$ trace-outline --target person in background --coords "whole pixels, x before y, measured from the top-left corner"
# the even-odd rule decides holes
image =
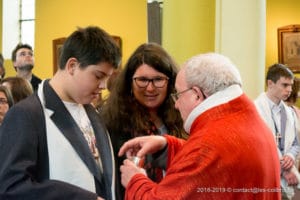
[[[292,108],[296,115],[295,120],[297,122],[297,126],[298,140],[299,142],[300,136],[300,110],[297,106],[296,104],[299,97],[300,81],[300,79],[296,77],[294,77],[294,81],[292,86],[292,90],[290,96],[283,102],[287,103],[285,104]],[[298,158],[300,155],[300,154],[298,154]]]
[[[6,77],[0,81],[0,84],[7,87],[10,90],[13,97],[14,101],[15,104],[31,95],[32,93],[33,95],[33,90],[31,85],[28,81],[21,77]]]
[[[294,82],[293,82],[291,94],[289,96],[284,102],[293,109],[296,114],[298,119],[300,119],[300,110],[296,105],[297,100],[299,96],[298,93],[299,95],[300,83],[300,79],[296,77],[294,77]]]
[[[109,96],[102,108],[101,113],[112,139],[113,147],[116,155],[123,143],[132,138],[145,135],[159,135],[170,134],[181,138],[185,136],[185,132],[183,129],[183,124],[179,113],[174,107],[174,103],[169,95],[175,91],[174,86],[175,79],[177,72],[177,66],[170,56],[160,45],[153,43],[146,43],[139,46],[133,53],[128,60],[124,68],[120,73],[114,83]],[[145,162],[145,167],[149,176],[153,180],[159,182],[163,176],[163,171],[158,164],[151,162],[152,158],[148,156]],[[119,199],[124,199],[124,189],[121,184],[118,170],[117,177],[117,194],[119,194]],[[125,157],[116,159],[116,167],[119,168]]]
[[[109,136],[98,115],[91,103],[93,99],[98,97],[100,91],[105,89],[106,81],[112,73],[114,68],[118,67],[120,60],[120,50],[108,33],[98,27],[90,26],[85,28],[79,28],[68,37],[63,45],[59,62],[59,68],[51,80],[44,80],[39,86],[37,92],[12,107],[6,115],[0,129],[0,156],[1,160],[0,169],[0,199],[45,200],[63,199],[82,200],[115,200],[114,179],[114,158]]]
[[[5,69],[4,64],[4,59],[2,54],[0,52],[0,80],[4,78],[5,76],[5,71],[6,73]]]
[[[4,118],[8,110],[13,106],[14,102],[11,94],[9,90],[9,88],[8,90],[5,86],[1,86],[0,84],[0,125],[1,125]]]
[[[292,90],[290,95],[285,101],[285,102],[288,106],[292,108],[296,115],[295,116],[295,120],[297,124],[297,130],[298,142],[300,138],[300,110],[296,104],[299,97],[300,81],[300,79],[296,77],[294,77],[294,82],[292,86]],[[299,153],[295,161],[295,165],[300,173],[300,153]],[[298,189],[300,189],[300,183],[298,183]]]
[[[175,107],[179,110],[184,123],[184,128],[189,134],[189,139],[185,141],[168,135],[162,136],[147,136],[134,138],[123,145],[119,152],[120,157],[125,153],[128,157],[121,167],[122,184],[126,187],[126,199],[195,199],[199,200],[218,199],[226,200],[241,199],[280,200],[280,173],[279,160],[276,150],[276,146],[271,132],[259,115],[253,103],[241,89],[242,80],[236,67],[227,57],[214,53],[195,55],[185,63],[177,75],[175,86],[177,92],[171,95],[175,102]],[[133,155],[141,158],[147,154],[154,154],[161,157],[161,162],[165,161],[167,168],[166,177],[159,183],[152,182],[146,175],[144,170],[135,165],[130,159]]]
[[[282,64],[277,63],[269,67],[266,77],[267,90],[259,95],[255,100],[255,104],[260,115],[272,131],[273,138],[277,145],[277,148],[280,159],[281,171],[280,176],[281,174],[282,199],[291,199],[294,195],[294,186],[298,184],[297,175],[297,170],[295,166],[295,161],[300,150],[297,134],[297,120],[295,112],[283,102],[291,95],[294,75],[288,67]]]
[[[33,50],[31,46],[27,44],[23,44],[19,43],[12,52],[12,61],[18,77],[21,77],[30,82],[34,91],[36,91],[38,87],[38,86],[41,82],[41,79],[32,73],[32,69],[34,68],[34,59]]]

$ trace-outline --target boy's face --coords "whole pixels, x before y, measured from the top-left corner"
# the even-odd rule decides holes
[[[283,100],[283,101],[287,99],[291,93],[292,89],[293,81],[294,80],[286,77],[280,77],[280,78],[276,83],[272,82],[274,81],[268,80],[268,90],[270,94],[271,94],[273,98],[279,100],[277,101]]]
[[[91,103],[94,99],[99,97],[100,94],[101,96],[101,91],[106,88],[106,82],[109,76],[112,74],[113,70],[113,66],[110,64],[105,62],[101,62],[101,63],[94,65],[90,65],[86,67],[83,69],[79,68],[79,64],[75,67],[71,77],[69,91],[67,91],[67,94],[70,101],[82,104],[86,104]]]

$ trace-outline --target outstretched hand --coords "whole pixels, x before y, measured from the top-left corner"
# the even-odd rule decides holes
[[[166,138],[162,136],[143,136],[141,137],[137,137],[130,140],[124,143],[122,147],[120,149],[118,153],[119,156],[123,156],[125,153],[127,157],[128,158],[130,159],[135,156],[142,158],[147,154],[151,154],[156,152],[162,149],[166,146],[167,142]]]

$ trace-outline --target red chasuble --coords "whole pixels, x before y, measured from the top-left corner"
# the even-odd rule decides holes
[[[166,176],[159,184],[154,183],[142,174],[138,174],[133,177],[126,188],[125,198],[129,200],[133,199],[154,200],[158,199],[165,200],[171,199],[202,200],[230,200],[239,199],[246,200],[250,199],[265,200],[273,200],[280,199],[280,167],[274,139],[271,132],[259,116],[251,100],[243,95],[227,103],[212,108],[203,113],[193,122],[190,133],[189,139],[185,142],[174,137],[170,136],[166,136],[168,143],[168,164]]]

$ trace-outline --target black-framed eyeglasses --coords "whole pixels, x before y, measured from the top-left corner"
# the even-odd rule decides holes
[[[169,79],[168,77],[156,77],[151,79],[144,77],[134,77],[133,79],[138,87],[142,88],[146,88],[149,84],[151,82],[153,86],[157,88],[161,88],[165,86]]]
[[[172,92],[171,96],[174,102],[175,102],[179,99],[180,95],[192,89],[193,88],[189,88],[187,89],[179,92],[173,93]]]
[[[3,105],[8,104],[8,103],[7,99],[3,98],[0,98],[0,104]]]

